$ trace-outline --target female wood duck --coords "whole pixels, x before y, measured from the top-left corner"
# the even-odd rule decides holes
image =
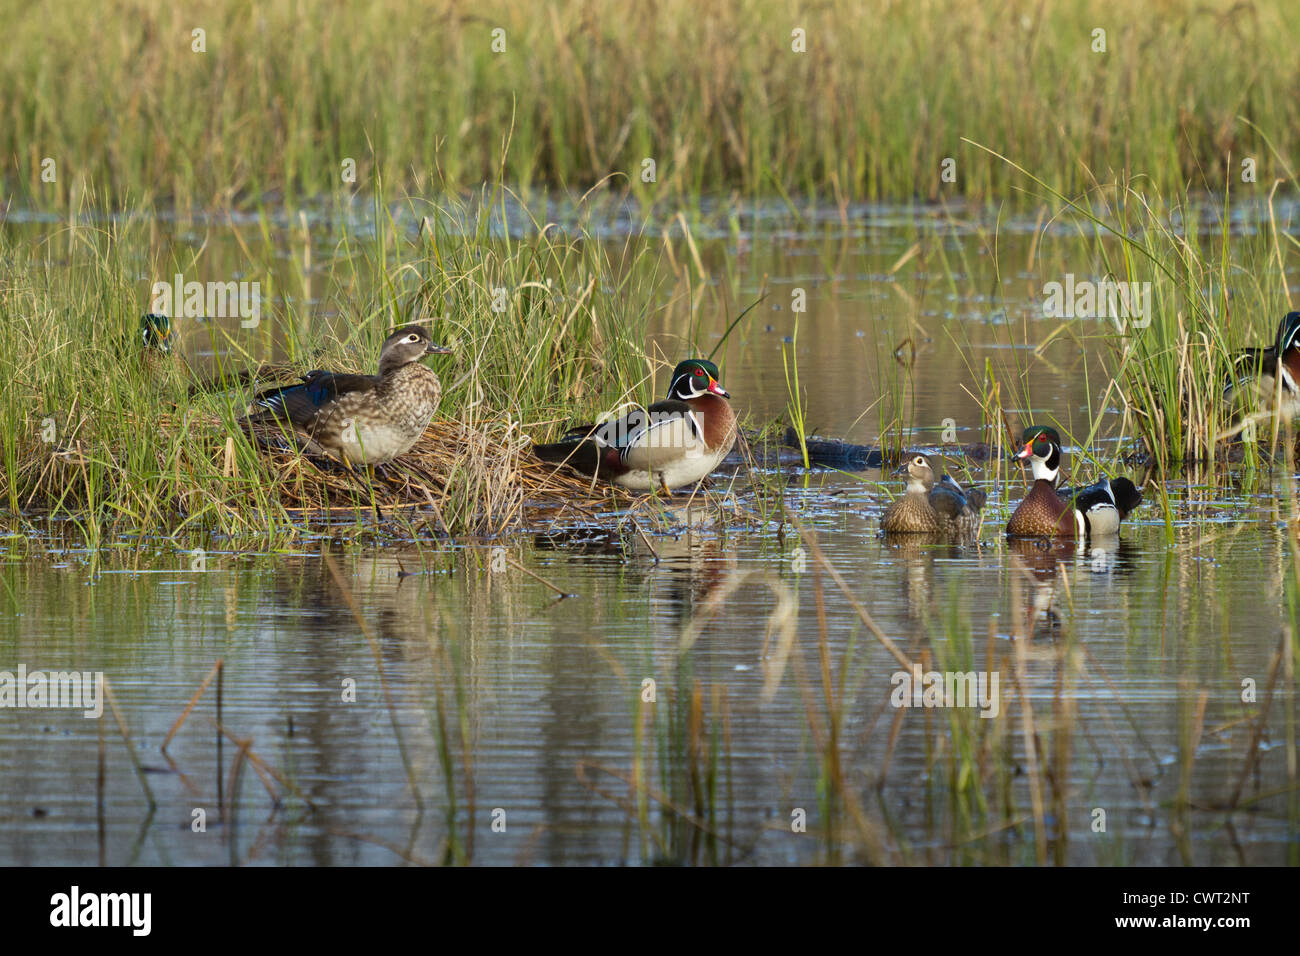
[[[719,383],[717,365],[703,359],[689,359],[676,365],[666,399],[612,421],[570,429],[558,442],[534,446],[534,453],[543,461],[566,464],[584,474],[634,490],[660,489],[671,494],[672,489],[695,484],[715,470],[734,445],[737,433],[736,416],[728,401],[730,395]]]
[[[964,489],[947,474],[936,481],[934,470],[925,455],[915,454],[893,474],[908,476],[906,493],[887,508],[881,519],[881,528],[888,533],[930,533],[970,535],[977,531],[981,522],[981,511],[986,496],[982,491]]]
[[[1007,535],[1023,537],[1085,537],[1089,535],[1109,535],[1117,533],[1122,519],[1141,502],[1141,493],[1128,478],[1104,479],[1068,496],[1059,489],[1061,449],[1059,433],[1051,427],[1031,426],[1023,431],[1024,447],[1012,456],[1014,460],[1030,460],[1034,479],[1029,494],[1020,502],[1007,525]]]
[[[1227,397],[1231,398],[1252,382],[1260,395],[1262,407],[1271,412],[1280,374],[1281,378],[1281,400],[1278,416],[1287,422],[1300,415],[1300,312],[1289,312],[1280,321],[1272,347],[1244,349],[1234,357],[1232,375],[1226,389]]]
[[[302,376],[301,383],[264,391],[256,396],[253,404],[260,408],[243,419],[249,423],[272,423],[291,426],[308,453],[327,453],[351,466],[383,464],[407,452],[423,434],[438,406],[442,387],[437,375],[419,362],[425,355],[451,353],[451,349],[434,344],[428,330],[419,325],[407,325],[392,331],[381,348],[378,375],[344,374],[313,370]]]

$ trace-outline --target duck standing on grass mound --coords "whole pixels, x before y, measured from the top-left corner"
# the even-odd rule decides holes
[[[972,535],[977,532],[981,522],[981,510],[986,498],[984,492],[974,489],[964,489],[947,474],[936,481],[934,470],[925,455],[917,454],[895,472],[896,476],[907,475],[908,481],[905,495],[891,504],[881,517],[881,528],[888,533],[926,533]]]
[[[1225,396],[1230,402],[1243,390],[1252,385],[1259,392],[1261,408],[1271,413],[1281,377],[1279,417],[1287,423],[1300,415],[1300,311],[1286,314],[1280,321],[1272,347],[1246,349],[1234,356],[1231,379],[1225,389]]]
[[[258,409],[242,420],[249,424],[272,423],[291,428],[308,454],[327,454],[352,467],[385,463],[407,452],[420,438],[432,419],[442,394],[439,377],[419,361],[428,354],[447,354],[453,350],[434,344],[427,329],[419,325],[406,325],[390,333],[381,348],[378,375],[344,374],[313,370],[303,375],[301,383],[268,390],[257,395],[253,403]]]
[[[1020,503],[1007,524],[1007,534],[1016,537],[1078,537],[1113,535],[1117,533],[1121,522],[1141,501],[1141,493],[1128,478],[1103,479],[1066,497],[1058,490],[1060,478],[1061,443],[1058,432],[1051,427],[1031,426],[1022,433],[1023,447],[1011,457],[1015,460],[1030,460],[1034,481],[1028,494]]]
[[[714,471],[736,442],[737,418],[729,403],[729,393],[719,384],[717,365],[702,359],[692,359],[679,363],[674,370],[666,399],[599,425],[585,425],[569,430],[558,442],[533,446],[536,456],[546,462],[567,465],[584,474],[633,490],[659,489],[669,493],[676,488],[695,484]]]

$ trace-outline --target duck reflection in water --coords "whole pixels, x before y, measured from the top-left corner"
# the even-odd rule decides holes
[[[940,532],[926,533],[885,533],[884,538],[886,547],[901,560],[904,567],[903,588],[906,599],[907,614],[910,620],[917,621],[925,617],[933,607],[934,581],[934,568],[936,559],[951,560],[960,558],[968,552],[954,540],[953,535]]]
[[[534,544],[540,550],[560,550],[585,556],[591,562],[606,562],[612,555],[627,563],[626,576],[648,588],[654,620],[670,619],[679,627],[689,621],[697,610],[722,583],[735,566],[734,554],[724,553],[719,538],[685,533],[678,535],[644,537],[631,527],[625,526],[620,533],[598,530],[583,529],[535,535]]]
[[[1135,557],[1139,552],[1134,546],[1121,540],[1118,535],[1092,536],[1087,542],[1058,538],[1007,538],[1007,547],[1029,579],[1032,595],[1026,606],[1027,624],[1035,639],[1060,637],[1061,618],[1054,607],[1062,565],[1085,570],[1092,575],[1114,576],[1132,574],[1135,569]]]
[[[1029,599],[1022,602],[1026,626],[1032,639],[1054,639],[1060,636],[1061,622],[1054,606],[1059,581],[1060,567],[1063,563],[1072,562],[1078,552],[1075,541],[1067,538],[1007,538],[1008,550],[1014,557],[1011,563],[1013,572],[1024,571],[1030,591]]]

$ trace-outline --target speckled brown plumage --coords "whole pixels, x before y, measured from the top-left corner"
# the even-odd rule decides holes
[[[259,410],[247,416],[248,423],[276,423],[291,427],[308,453],[325,453],[352,465],[385,463],[407,452],[422,435],[436,411],[442,393],[439,377],[419,362],[427,354],[451,351],[433,344],[428,332],[422,326],[407,326],[394,331],[384,342],[377,375],[341,374],[315,370],[304,375],[301,383],[263,392],[254,399]]]
[[[881,528],[888,533],[934,533],[948,535],[969,535],[977,532],[981,521],[980,510],[984,501],[983,492],[963,490],[953,479],[946,478],[936,481],[934,470],[925,455],[913,455],[895,474],[906,474],[908,478],[907,492],[887,508],[881,518]]]
[[[1074,537],[1078,531],[1074,510],[1067,501],[1061,498],[1050,480],[1036,479],[1027,496],[1019,504],[1008,522],[1006,533],[1013,536]]]
[[[910,491],[888,506],[881,518],[881,529],[891,533],[937,533],[944,530],[940,525],[938,513],[929,505],[928,492],[923,491],[914,493]]]

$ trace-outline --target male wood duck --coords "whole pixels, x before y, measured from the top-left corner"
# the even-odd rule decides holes
[[[435,412],[442,394],[438,375],[420,363],[427,354],[447,354],[453,350],[434,344],[426,327],[408,324],[391,332],[381,348],[378,375],[348,374],[314,370],[303,375],[300,383],[264,391],[253,399],[257,410],[243,420],[249,423],[273,423],[291,426],[308,453],[325,453],[351,466],[383,464],[407,452],[423,434]]]
[[[146,376],[156,379],[166,374],[170,366],[183,367],[184,361],[178,350],[173,347],[175,338],[169,317],[162,314],[151,313],[141,316],[137,340],[139,360]]]
[[[1059,488],[1060,478],[1061,443],[1058,432],[1051,427],[1031,426],[1022,433],[1023,448],[1013,455],[1013,460],[1030,460],[1034,481],[1029,492],[1016,508],[1007,525],[1007,535],[1023,537],[1079,537],[1117,534],[1121,520],[1141,502],[1141,493],[1128,478],[1104,479],[1068,495]]]
[[[659,489],[670,493],[673,489],[697,483],[715,470],[734,445],[737,433],[736,416],[729,403],[729,393],[720,385],[717,365],[701,358],[680,362],[674,370],[666,399],[599,425],[585,425],[569,430],[558,442],[534,446],[535,455],[546,462],[567,464],[579,472],[633,490]]]
[[[1289,312],[1280,321],[1272,347],[1245,349],[1233,358],[1232,377],[1225,390],[1229,399],[1253,384],[1261,397],[1261,407],[1271,412],[1280,374],[1281,378],[1281,400],[1278,416],[1288,422],[1300,414],[1300,312]]]
[[[152,379],[160,379],[173,366],[192,382],[187,389],[189,396],[227,391],[237,388],[269,383],[300,375],[300,368],[285,364],[263,363],[254,368],[237,371],[223,368],[214,376],[199,378],[196,370],[192,368],[174,345],[176,338],[169,317],[163,314],[151,313],[141,317],[136,344],[140,347],[123,352],[137,351],[146,374]]]
[[[915,454],[893,474],[908,476],[906,494],[891,504],[882,515],[881,528],[888,533],[930,533],[970,535],[977,531],[981,522],[981,510],[986,497],[982,491],[962,488],[956,481],[946,474],[937,480],[932,466],[925,455]]]

